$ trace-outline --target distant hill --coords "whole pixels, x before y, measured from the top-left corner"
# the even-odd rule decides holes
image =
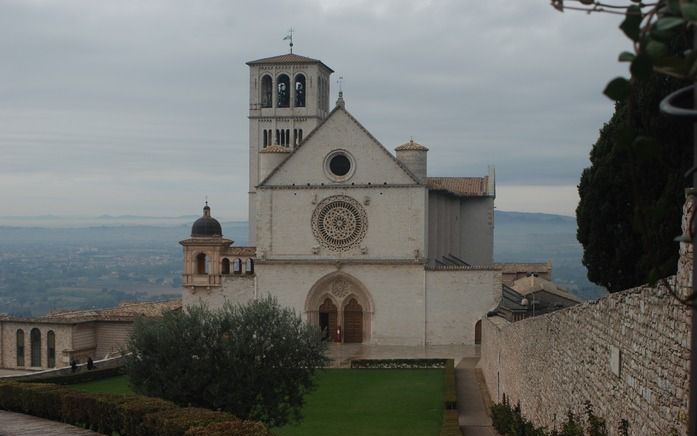
[[[31,246],[35,249],[67,244],[74,246],[100,246],[103,253],[110,247],[118,247],[124,251],[128,247],[162,247],[168,250],[179,250],[178,241],[189,237],[191,224],[199,216],[157,217],[135,216],[130,215],[116,216],[82,217],[78,218],[47,215],[30,217],[0,217],[0,247],[7,252],[9,247]],[[544,262],[551,259],[553,266],[553,278],[557,283],[584,298],[598,298],[605,291],[586,280],[586,271],[581,262],[582,248],[576,239],[576,222],[574,217],[540,213],[514,212],[495,210],[495,242],[494,246],[495,260],[499,262]],[[247,245],[247,223],[242,221],[231,222],[222,222],[225,237],[240,245]]]
[[[544,262],[551,259],[553,267],[553,279],[561,286],[573,292],[583,299],[590,299],[597,298],[606,294],[604,289],[588,281],[586,276],[587,272],[582,264],[583,248],[576,238],[576,232],[577,226],[575,217],[540,213],[510,212],[495,210],[495,242],[494,246],[495,260],[499,262]]]

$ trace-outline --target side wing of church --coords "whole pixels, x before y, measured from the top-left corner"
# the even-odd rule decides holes
[[[282,304],[294,308],[309,322],[325,329],[328,337],[335,341],[401,345],[475,344],[478,320],[496,305],[501,294],[501,271],[493,265],[493,215],[495,188],[493,169],[485,177],[429,177],[427,173],[427,148],[412,140],[398,147],[393,155],[348,112],[341,91],[335,107],[329,112],[329,80],[332,70],[319,60],[288,54],[250,62],[250,175],[249,198],[250,247],[238,247],[225,238],[208,205],[192,229],[192,237],[184,241],[183,304],[203,303],[215,307],[227,302],[244,302],[270,293]]]

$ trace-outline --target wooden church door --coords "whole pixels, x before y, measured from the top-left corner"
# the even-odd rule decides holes
[[[328,340],[332,340],[333,337],[337,328],[337,308],[328,297],[319,308],[319,324],[324,333],[324,339]]]
[[[360,304],[353,297],[344,310],[344,342],[349,343],[361,343],[363,339],[363,310]]]

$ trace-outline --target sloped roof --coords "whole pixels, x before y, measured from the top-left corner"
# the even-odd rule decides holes
[[[182,307],[182,302],[180,298],[172,300],[155,301],[124,302],[113,308],[99,309],[75,310],[52,310],[47,314],[45,318],[77,319],[92,318],[99,319],[124,318],[140,316],[158,316],[167,311],[178,309]]]
[[[344,105],[336,105],[335,107],[319,125],[312,130],[308,136],[304,138],[300,144],[278,165],[268,174],[266,178],[259,183],[259,186],[263,186],[294,156],[297,151],[313,137],[328,121],[335,114],[340,111],[344,112],[348,117],[352,121],[374,141],[392,161],[400,167],[412,180],[418,184],[422,183],[410,170],[382,145],[379,140],[372,135],[361,123],[346,110]]]
[[[512,288],[522,295],[529,295],[533,293],[542,291],[573,301],[580,303],[583,301],[573,294],[559,287],[554,283],[534,275],[529,275],[531,276],[524,277],[514,281],[511,287]]]
[[[431,190],[436,190],[445,191],[454,195],[466,197],[487,196],[492,195],[487,192],[488,182],[488,176],[482,177],[428,177],[426,183],[427,187]]]
[[[252,246],[233,246],[231,247],[227,247],[224,252],[224,255],[229,256],[252,257],[256,256],[256,247]]]
[[[289,153],[292,151],[287,147],[279,145],[272,145],[263,148],[258,152],[263,153]]]
[[[411,150],[424,151],[428,151],[429,149],[423,145],[415,142],[412,140],[395,148],[396,151],[404,151]]]
[[[335,72],[320,60],[307,57],[299,55],[292,53],[287,53],[285,54],[279,55],[255,60],[247,62],[246,65],[271,64],[321,64],[331,72]]]

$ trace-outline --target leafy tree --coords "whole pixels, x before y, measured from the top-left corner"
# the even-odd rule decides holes
[[[130,382],[137,392],[170,400],[180,405],[190,405],[227,411],[241,418],[262,421],[271,426],[280,426],[292,420],[300,420],[304,394],[315,387],[314,374],[316,369],[329,363],[325,355],[327,346],[319,329],[303,322],[298,314],[290,309],[281,307],[275,298],[269,297],[242,305],[225,304],[221,310],[212,311],[200,305],[166,313],[160,318],[141,318],[136,321],[128,346],[131,353],[127,365]]]
[[[590,155],[591,166],[583,171],[579,186],[580,202],[577,209],[578,239],[584,247],[583,263],[587,267],[589,280],[615,292],[658,279],[675,273],[679,248],[673,239],[679,234],[685,183],[684,173],[691,165],[691,126],[683,122],[672,120],[658,111],[660,99],[681,86],[679,81],[663,75],[652,75],[650,79],[635,84],[631,100],[617,103],[614,115],[602,129]]]

